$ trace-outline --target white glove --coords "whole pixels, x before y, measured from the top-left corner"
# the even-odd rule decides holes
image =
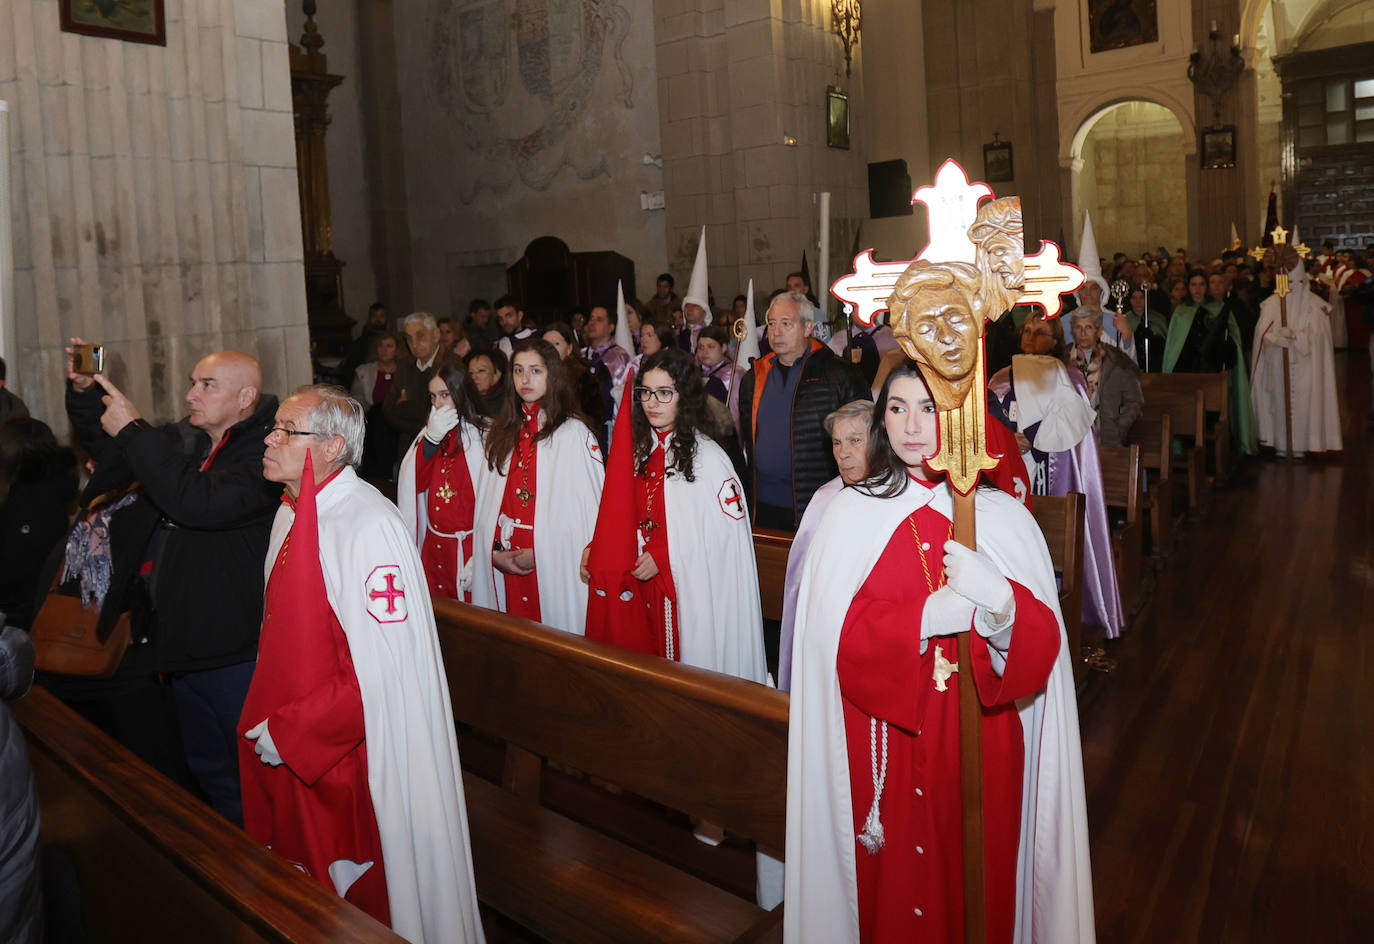
[[[925,655],[928,638],[939,636],[949,636],[968,631],[973,624],[975,605],[957,593],[947,585],[939,588],[926,599],[922,613],[920,654]]]
[[[456,409],[450,405],[442,408],[432,407],[423,433],[425,439],[435,445],[439,445],[446,434],[458,424],[458,415]]]
[[[958,594],[985,612],[997,623],[1003,624],[1014,601],[1012,586],[985,552],[972,550],[951,539],[944,544],[944,565],[949,586]],[[985,632],[984,621],[980,620],[975,624],[981,634],[990,635],[993,630]]]
[[[284,762],[278,753],[268,729],[268,722],[266,719],[245,733],[246,738],[255,742],[254,749],[264,764],[272,766],[279,766]]]
[[[1296,339],[1296,332],[1293,328],[1276,327],[1270,333],[1270,337],[1276,345],[1283,347],[1290,347]]]

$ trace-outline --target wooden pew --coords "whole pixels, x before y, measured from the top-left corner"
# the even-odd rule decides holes
[[[1161,558],[1166,554],[1171,544],[1174,522],[1172,472],[1172,420],[1170,414],[1161,409],[1151,409],[1148,405],[1145,411],[1135,422],[1127,434],[1127,442],[1141,447],[1141,462],[1146,473],[1144,503],[1150,519],[1150,546],[1152,557]]]
[[[793,537],[793,533],[757,527],[753,531],[753,537],[763,615],[765,619],[781,620],[782,616],[787,560]]]
[[[1171,419],[1171,430],[1174,441],[1183,438],[1182,451],[1170,449],[1173,468],[1186,474],[1188,512],[1196,515],[1201,509],[1206,493],[1206,469],[1204,444],[1205,430],[1204,394],[1202,390],[1181,392],[1162,389],[1147,393],[1143,416],[1168,413]]]
[[[434,601],[455,720],[506,744],[501,785],[464,773],[478,897],[483,904],[549,942],[780,941],[781,909],[771,912],[541,805],[545,762],[570,767],[636,795],[708,821],[779,854],[784,842],[788,696],[763,686],[597,643],[506,615],[446,600]]]
[[[12,708],[25,733],[40,798],[42,843],[68,855],[78,874],[81,917],[90,941],[186,942],[368,942],[401,944],[403,939],[276,856],[122,747],[37,685]],[[50,899],[58,889],[44,890]]]
[[[1118,446],[1099,444],[1099,456],[1103,479],[1105,504],[1109,507],[1121,509],[1125,515],[1125,523],[1113,528],[1111,535],[1113,554],[1124,610],[1129,617],[1140,607],[1143,586],[1142,565],[1144,534],[1142,515],[1144,476],[1140,445]]]
[[[1070,650],[1075,679],[1080,678],[1083,670],[1082,639],[1082,574],[1084,559],[1085,496],[1079,492],[1071,492],[1065,497],[1033,496],[1033,513],[1044,535],[1056,574],[1060,581],[1060,603]]]
[[[1203,393],[1205,439],[1210,442],[1213,448],[1215,478],[1216,482],[1227,482],[1234,468],[1230,429],[1231,422],[1229,401],[1230,391],[1228,371],[1215,373],[1196,374],[1182,373],[1157,373],[1143,374],[1140,378],[1146,404],[1150,402],[1151,397],[1162,392],[1187,394],[1199,390]],[[1204,438],[1199,438],[1196,443],[1203,446]]]

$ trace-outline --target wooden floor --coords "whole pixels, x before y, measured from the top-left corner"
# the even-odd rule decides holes
[[[1374,425],[1365,420],[1371,404],[1368,356],[1354,352],[1337,355],[1346,452],[1337,459],[1289,464],[1271,458],[1248,462],[1233,486],[1212,492],[1210,508],[1188,526],[1159,576],[1152,598],[1129,632],[1108,651],[1119,663],[1112,673],[1090,677],[1080,699],[1098,934],[1100,942],[1370,942],[1374,940],[1374,556]]]

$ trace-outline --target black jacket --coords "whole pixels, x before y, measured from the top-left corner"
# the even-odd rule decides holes
[[[871,400],[871,392],[855,369],[835,355],[828,347],[813,339],[794,396],[791,415],[792,468],[794,525],[798,525],[815,490],[838,474],[829,437],[824,428],[824,418],[844,404],[857,400]],[[754,494],[754,424],[758,407],[757,401],[776,358],[775,352],[755,360],[740,386],[740,431],[750,468],[749,484],[751,501]]]
[[[112,440],[99,427],[101,389],[95,386],[81,394],[68,387],[67,409],[75,433],[99,464],[82,501],[136,480],[144,496],[122,515],[122,532],[151,535],[143,545],[142,559],[154,562],[146,579],[153,606],[159,670],[173,672],[217,668],[255,659],[262,615],[264,565],[272,522],[280,503],[281,487],[262,478],[263,440],[277,410],[277,398],[263,395],[253,415],[230,428],[207,471],[200,470],[211,449],[208,435],[183,421],[157,428],[140,421],[128,425]]]
[[[428,368],[420,369],[412,356],[400,360],[394,380],[382,404],[382,413],[385,420],[396,432],[398,437],[396,460],[400,461],[425,425],[429,414],[430,406],[428,385],[439,362],[437,354]]]

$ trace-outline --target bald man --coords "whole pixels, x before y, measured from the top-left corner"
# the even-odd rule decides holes
[[[264,560],[282,486],[263,480],[264,433],[272,427],[278,398],[262,394],[262,368],[252,356],[230,350],[211,354],[194,365],[185,399],[190,414],[177,423],[154,427],[107,377],[72,373],[69,348],[67,411],[74,431],[98,464],[84,499],[137,483],[137,497],[112,526],[110,593],[121,592],[135,616],[132,644],[121,671],[140,686],[140,698],[122,697],[101,708],[116,713],[109,725],[130,736],[158,722],[158,688],[166,679],[187,765],[215,809],[241,826],[236,724],[253,674],[262,615]]]

